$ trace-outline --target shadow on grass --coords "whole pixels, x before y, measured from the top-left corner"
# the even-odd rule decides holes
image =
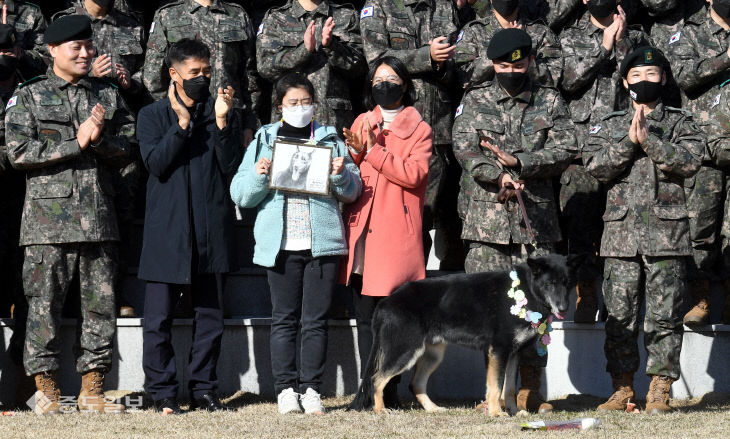
[[[730,406],[730,393],[720,392],[709,392],[699,399],[694,399],[686,402],[686,404],[682,402],[675,406],[676,411],[688,413],[695,412],[718,411],[724,410],[725,412]]]
[[[271,398],[248,392],[239,391],[234,394],[225,398],[221,398],[223,402],[227,407],[235,409],[256,404],[266,404],[275,403],[275,400]]]

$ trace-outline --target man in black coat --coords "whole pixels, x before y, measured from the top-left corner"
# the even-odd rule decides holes
[[[189,361],[189,385],[194,407],[210,410],[224,409],[216,395],[217,383],[216,368],[223,330],[222,294],[224,289],[224,273],[234,270],[233,213],[228,192],[229,177],[235,173],[242,158],[239,122],[231,108],[234,91],[231,87],[219,88],[216,99],[209,95],[209,86],[211,74],[209,49],[199,40],[183,39],[170,47],[167,58],[171,80],[167,98],[143,108],[138,116],[138,136],[142,158],[149,173],[143,244],[138,277],[147,281],[144,310],[143,366],[146,378],[146,391],[152,395],[158,411],[181,413],[176,400],[178,388],[174,355],[171,340],[171,327],[175,306],[183,289],[190,289],[194,312],[193,341]]]

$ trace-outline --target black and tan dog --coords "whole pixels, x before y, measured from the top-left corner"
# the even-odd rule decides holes
[[[507,295],[513,284],[509,270],[469,274],[457,274],[421,280],[404,284],[378,305],[373,316],[373,345],[368,362],[366,373],[350,409],[384,411],[383,390],[390,379],[416,365],[410,389],[426,411],[440,410],[426,395],[428,378],[442,360],[447,342],[483,351],[489,360],[487,374],[487,397],[489,416],[505,416],[500,406],[500,397],[504,399],[509,414],[516,414],[515,390],[519,351],[523,349],[536,349],[539,330],[530,322],[510,312],[516,301]],[[570,291],[576,286],[576,273],[581,257],[548,255],[541,257],[530,257],[527,262],[514,267],[520,282],[519,286],[527,300],[526,308],[543,316],[543,322],[551,313],[561,319],[568,308]]]

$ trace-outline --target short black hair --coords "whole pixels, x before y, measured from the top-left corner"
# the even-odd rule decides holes
[[[196,39],[184,38],[171,45],[166,56],[166,62],[169,68],[175,64],[183,62],[189,59],[210,59],[210,49],[201,41]]]
[[[293,72],[285,75],[277,81],[274,88],[275,92],[274,107],[277,108],[282,104],[284,97],[289,90],[293,88],[299,88],[304,89],[309,93],[312,98],[313,102],[316,101],[315,90],[312,83],[305,74],[298,72]]]
[[[398,58],[390,56],[386,56],[377,59],[370,64],[368,75],[364,87],[363,97],[365,107],[369,110],[374,109],[377,105],[372,96],[372,82],[376,71],[380,66],[384,64],[388,65],[403,82],[407,86],[402,102],[402,106],[412,106],[416,99],[411,76],[405,63]]]

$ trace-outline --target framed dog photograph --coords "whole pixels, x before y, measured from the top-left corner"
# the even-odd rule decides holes
[[[321,195],[329,195],[329,177],[331,172],[332,148],[324,145],[313,145],[295,140],[277,139],[274,143],[269,183],[269,188],[293,192]]]

